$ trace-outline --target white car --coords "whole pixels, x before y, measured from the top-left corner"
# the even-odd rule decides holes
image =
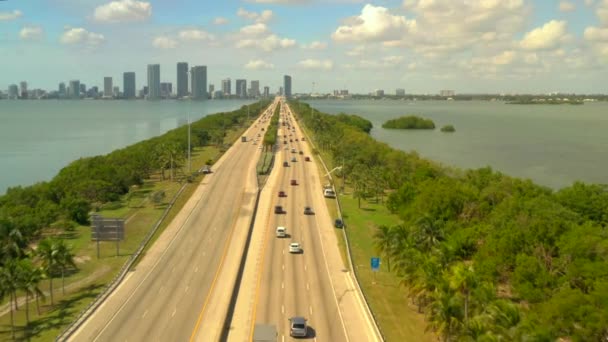
[[[302,251],[302,249],[299,243],[295,242],[289,245],[289,253],[301,253]]]

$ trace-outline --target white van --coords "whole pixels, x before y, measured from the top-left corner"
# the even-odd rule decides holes
[[[329,198],[335,198],[336,196],[335,191],[334,193],[333,189],[325,189],[324,192],[324,197]]]
[[[281,238],[285,238],[287,236],[286,229],[285,227],[279,226],[278,226],[276,230],[276,237]]]

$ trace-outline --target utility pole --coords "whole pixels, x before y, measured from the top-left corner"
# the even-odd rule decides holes
[[[188,173],[191,174],[191,125],[189,116],[189,112],[188,114]]]

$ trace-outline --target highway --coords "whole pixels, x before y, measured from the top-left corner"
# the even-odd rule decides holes
[[[276,155],[275,166],[261,194],[260,203],[242,285],[239,292],[228,341],[241,342],[250,341],[254,334],[255,324],[274,325],[278,331],[277,341],[291,340],[289,329],[289,317],[304,316],[309,326],[307,338],[317,341],[380,341],[379,336],[359,292],[345,266],[340,254],[337,239],[323,194],[322,179],[313,157],[309,143],[302,141],[303,134],[288,108],[285,104],[281,120],[286,120],[293,128],[288,130],[286,126],[279,126],[279,151]],[[289,254],[289,245],[292,241],[302,244],[303,254]],[[276,238],[276,226],[287,227],[288,238]],[[304,206],[311,206],[315,215],[304,215]],[[275,205],[281,205],[285,211],[281,214],[274,214]],[[278,191],[284,191],[287,197],[278,197]],[[293,179],[299,185],[290,185]],[[290,166],[283,167],[285,160]],[[290,161],[295,156],[296,162]],[[307,156],[311,161],[304,161]]]
[[[212,168],[213,174],[206,175],[192,197],[142,259],[135,269],[131,271],[116,290],[69,339],[76,341],[187,341],[196,338],[197,332],[205,327],[204,340],[212,341],[219,339],[242,254],[253,211],[257,189],[255,169],[261,152],[258,145],[237,141]],[[263,123],[259,120],[244,134],[251,138],[264,133],[260,130],[268,125],[269,119]],[[268,119],[272,115],[276,101],[264,115]]]

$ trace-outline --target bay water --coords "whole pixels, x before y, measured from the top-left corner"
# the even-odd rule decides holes
[[[74,101],[64,100],[0,100],[0,194],[5,193],[7,187],[32,184],[41,181],[50,180],[60,169],[78,158],[103,154],[164,133],[188,122],[188,116],[192,122],[212,113],[232,111],[252,102],[237,100],[219,100],[198,102],[169,100],[154,102],[141,100],[127,101],[79,100]]]
[[[608,102],[589,102],[582,105],[510,105],[497,101],[417,101],[383,100],[316,100],[310,102],[312,106],[324,112],[336,114],[341,112],[359,115],[371,121],[374,126],[371,135],[378,140],[405,151],[417,151],[422,157],[460,168],[477,168],[487,166],[512,176],[531,179],[536,183],[556,189],[571,185],[575,181],[608,184]],[[433,120],[438,127],[434,130],[389,130],[381,127],[386,120],[399,117],[405,115],[416,115]],[[457,129],[454,133],[442,133],[439,128],[450,123]]]

